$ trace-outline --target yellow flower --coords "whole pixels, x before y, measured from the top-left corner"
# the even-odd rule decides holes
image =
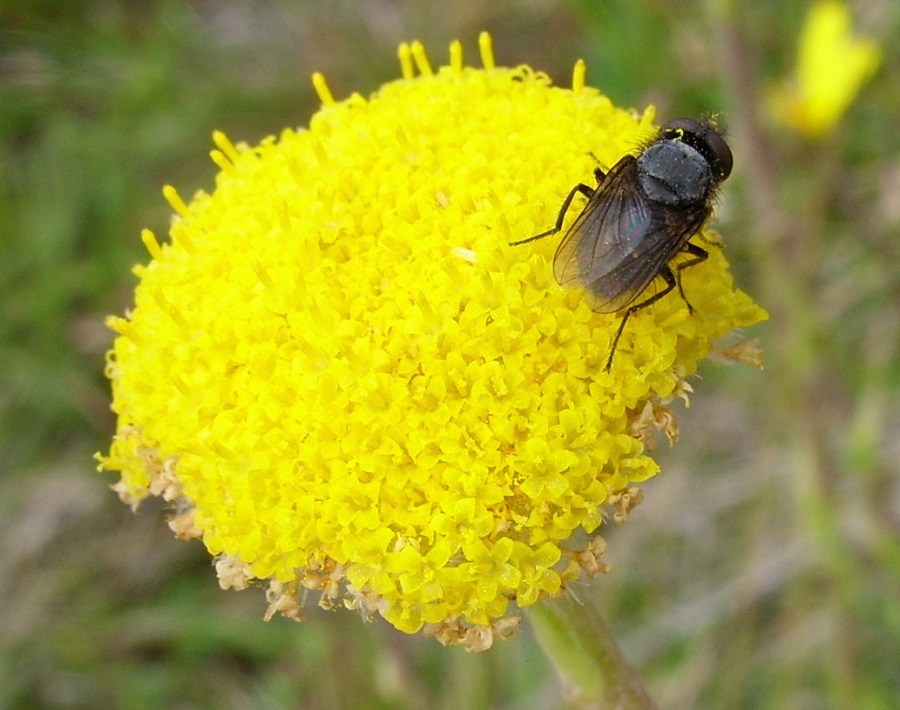
[[[766,314],[734,286],[720,248],[683,276],[695,315],[676,297],[667,297],[630,319],[610,373],[603,369],[619,316],[592,313],[580,290],[562,290],[552,276],[553,239],[513,248],[507,243],[547,228],[569,187],[591,175],[595,155],[610,166],[653,133],[651,109],[640,115],[620,109],[584,82],[584,64],[577,64],[573,89],[553,88],[546,76],[527,67],[495,68],[488,35],[481,36],[482,70],[463,66],[459,43],[452,44],[449,65],[433,71],[420,44],[400,47],[403,78],[383,86],[374,96],[335,102],[319,74],[313,80],[324,104],[306,130],[289,130],[254,147],[233,144],[217,132],[213,159],[220,168],[213,194],[199,193],[186,205],[170,187],[164,191],[176,213],[167,245],[144,231],[151,263],[139,267],[134,310],[108,322],[119,334],[107,359],[119,429],[99,468],[122,472],[117,491],[133,507],[151,493],[177,503],[171,526],[182,537],[200,537],[215,557],[222,587],[242,588],[255,579],[268,584],[270,609],[299,619],[309,589],[326,608],[338,603],[381,616],[406,633],[424,630],[443,641],[480,649],[513,631],[519,609],[560,591],[586,569],[603,570],[594,553],[603,505],[625,512],[636,499],[633,486],[657,473],[657,464],[644,453],[648,406],[690,391],[685,379],[728,331],[763,320]]]
[[[851,104],[863,85],[876,72],[881,60],[881,52],[876,42],[856,38],[851,34],[851,15],[843,3],[832,0],[824,0],[813,5],[808,14],[801,34],[795,75],[770,90],[767,98],[770,110],[779,122],[811,138],[820,138],[830,133]]]

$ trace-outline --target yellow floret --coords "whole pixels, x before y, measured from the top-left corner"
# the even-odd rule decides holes
[[[821,0],[810,7],[800,37],[796,68],[793,76],[768,91],[767,100],[771,112],[778,121],[812,138],[821,138],[831,133],[868,80],[875,74],[881,62],[883,52],[875,41],[854,36],[850,11],[844,3],[833,0]]]
[[[684,274],[684,288],[697,312],[692,317],[680,297],[667,297],[630,319],[610,373],[603,369],[619,316],[592,313],[580,290],[562,290],[552,279],[553,238],[514,248],[507,243],[547,229],[571,185],[589,179],[597,159],[610,166],[654,133],[652,110],[639,115],[617,108],[596,90],[584,86],[584,65],[577,65],[573,90],[552,87],[547,77],[527,67],[494,68],[488,40],[482,39],[483,69],[464,68],[458,43],[451,48],[451,65],[432,70],[420,45],[400,49],[404,78],[385,85],[368,100],[356,95],[336,103],[320,76],[314,81],[324,104],[305,130],[289,130],[252,148],[215,134],[214,160],[221,169],[212,194],[198,193],[187,205],[169,188],[165,189],[176,213],[166,244],[145,233],[151,262],[139,268],[134,310],[109,322],[118,333],[108,366],[120,426],[102,469],[121,471],[119,491],[132,504],[154,491],[153,482],[164,475],[167,493],[193,515],[189,525],[227,570],[227,587],[250,579],[269,580],[271,610],[299,616],[296,594],[318,589],[321,605],[344,604],[381,615],[404,632],[427,630],[445,641],[487,646],[491,636],[509,634],[516,609],[558,592],[581,572],[576,558],[593,544],[603,505],[658,471],[632,426],[646,405],[678,395],[716,339],[766,316],[746,295],[734,289],[721,249]]]

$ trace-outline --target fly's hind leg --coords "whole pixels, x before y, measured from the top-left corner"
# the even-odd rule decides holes
[[[679,294],[686,304],[690,313],[693,314],[695,310],[686,297],[682,285],[681,275],[683,270],[689,267],[700,263],[704,261],[708,258],[709,254],[706,250],[687,241],[682,251],[689,254],[693,257],[676,266],[675,272]]]
[[[589,199],[594,195],[595,190],[584,184],[580,183],[570,190],[561,207],[557,217],[555,225],[550,229],[525,239],[509,243],[510,246],[515,246],[538,240],[558,233],[562,230],[562,226],[567,212],[575,195],[580,193]]]
[[[680,295],[686,304],[691,314],[695,310],[686,297],[681,282],[681,272],[685,269],[705,261],[709,255],[707,251],[687,241],[682,250],[692,257],[675,267],[675,274],[667,264],[662,268],[658,274],[665,282],[665,288],[642,302],[627,309],[614,337],[609,356],[604,370],[609,372],[616,349],[628,318],[634,313],[651,305],[677,287]]]
[[[676,287],[676,278],[671,269],[666,265],[659,271],[659,276],[663,278],[666,284],[665,288],[640,303],[630,307],[626,310],[613,340],[608,358],[604,370],[609,373],[618,343],[629,317],[636,312],[645,308],[651,305],[666,295]]]

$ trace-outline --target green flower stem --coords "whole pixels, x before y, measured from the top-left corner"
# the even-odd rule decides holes
[[[635,671],[628,665],[615,640],[612,631],[605,621],[594,595],[585,594],[583,599],[576,599],[570,594],[562,594],[558,598],[541,601],[526,610],[540,644],[556,668],[568,697],[579,707],[620,709],[624,710],[656,708]]]

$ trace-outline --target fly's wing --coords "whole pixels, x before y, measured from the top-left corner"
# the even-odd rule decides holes
[[[561,286],[586,288],[592,309],[598,312],[611,313],[624,309],[645,291],[666,263],[676,255],[709,215],[709,209],[704,205],[685,210],[672,210],[648,201],[638,186],[636,172],[637,164],[634,156],[626,156],[611,169],[600,183],[584,209],[563,237],[554,256],[554,275]]]

